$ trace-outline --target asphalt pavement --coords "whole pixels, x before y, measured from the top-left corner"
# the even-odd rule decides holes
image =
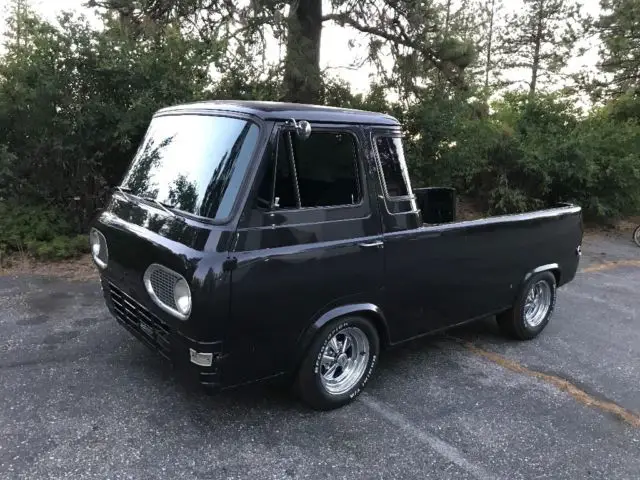
[[[257,386],[209,395],[180,383],[173,369],[109,318],[97,282],[81,282],[33,276],[0,277],[0,479],[286,479],[290,478],[443,479],[640,479],[640,250],[626,239],[591,236],[585,241],[581,272],[574,281],[560,290],[554,318],[539,338],[529,342],[508,341],[499,335],[492,318],[383,353],[378,370],[361,396],[349,406],[326,413],[312,412],[280,388]]]

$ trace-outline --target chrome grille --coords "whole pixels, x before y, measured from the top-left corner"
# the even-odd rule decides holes
[[[166,270],[153,265],[149,269],[149,280],[154,293],[160,301],[169,307],[175,310],[177,309],[174,297],[174,287],[180,278],[177,274],[174,274],[167,270]]]
[[[108,283],[109,293],[115,314],[117,320],[126,327],[134,331],[144,340],[146,344],[158,351],[165,357],[170,358],[170,329],[164,322],[131,297],[111,283]]]

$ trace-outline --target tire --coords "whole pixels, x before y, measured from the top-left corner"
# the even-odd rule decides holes
[[[497,316],[497,321],[500,328],[507,336],[520,340],[529,340],[538,336],[549,322],[555,307],[557,292],[555,275],[548,271],[535,274],[527,280],[517,297],[513,307]]]
[[[636,244],[636,245],[640,247],[640,225],[638,225],[634,231],[633,234],[633,240]]]
[[[294,389],[303,402],[317,410],[329,410],[341,407],[354,400],[364,388],[377,364],[380,348],[380,342],[378,333],[373,325],[368,319],[360,317],[341,317],[330,322],[321,329],[312,342],[301,363],[295,379]],[[347,348],[342,357],[343,343],[348,336]],[[337,348],[338,355],[334,354]],[[335,359],[332,363],[331,358]]]

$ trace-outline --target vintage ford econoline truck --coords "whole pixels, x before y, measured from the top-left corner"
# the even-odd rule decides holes
[[[115,188],[108,205],[95,220],[89,234],[93,258],[99,270],[106,304],[115,318],[137,338],[166,357],[205,387],[226,387],[278,377],[289,380],[304,401],[315,409],[332,409],[353,400],[369,380],[382,349],[419,336],[494,314],[504,332],[519,339],[532,339],[546,327],[554,309],[557,288],[573,279],[578,267],[583,232],[580,206],[564,205],[540,211],[459,222],[445,214],[429,218],[429,189],[413,191],[405,162],[399,121],[385,114],[310,105],[240,101],[212,101],[171,107],[157,111],[121,185]]]

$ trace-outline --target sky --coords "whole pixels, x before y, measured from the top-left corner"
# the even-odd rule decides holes
[[[363,35],[350,29],[344,28],[328,23],[323,27],[321,49],[321,68],[328,68],[331,74],[342,78],[348,82],[354,91],[363,93],[367,91],[371,80],[370,76],[375,74],[374,67],[369,65],[354,70],[353,65],[361,60],[366,53],[366,43]],[[46,18],[54,19],[61,10],[73,10],[87,14],[88,18],[92,16],[91,10],[81,7],[87,0],[30,0],[31,5]],[[583,68],[593,68],[598,58],[596,48],[592,45],[590,50],[582,57],[572,59],[569,65],[569,70],[577,70]],[[596,16],[599,11],[599,0],[582,0],[583,12]],[[522,0],[502,0],[506,11],[515,11],[522,6]],[[362,47],[350,49],[348,43],[353,40]],[[4,4],[9,0],[0,0],[0,14],[4,14]],[[273,49],[274,55],[278,55],[277,46]],[[3,20],[0,27],[1,30],[4,25]]]

